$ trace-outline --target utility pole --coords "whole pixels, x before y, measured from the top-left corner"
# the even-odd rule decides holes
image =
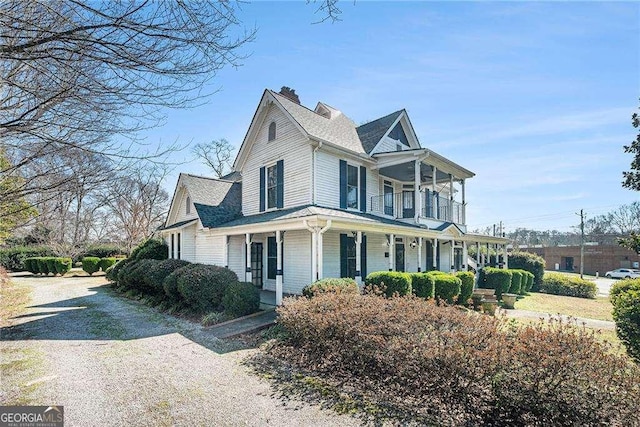
[[[584,245],[585,241],[584,228],[584,219],[585,215],[583,209],[581,209],[580,213],[580,217],[581,221],[580,224],[581,236],[580,257],[580,276],[581,280],[583,278],[584,268],[583,264],[584,262]]]

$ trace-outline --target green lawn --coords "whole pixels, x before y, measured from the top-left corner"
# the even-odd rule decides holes
[[[607,297],[598,297],[595,299],[588,299],[571,297],[532,292],[527,296],[519,300],[515,304],[515,308],[520,309],[553,314],[563,314],[578,317],[602,320],[613,321],[612,314],[612,306]]]

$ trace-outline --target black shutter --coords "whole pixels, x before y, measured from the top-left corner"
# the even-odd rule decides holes
[[[348,277],[347,256],[348,236],[345,234],[340,234],[340,277],[345,278],[343,277]]]
[[[339,171],[340,201],[340,209],[347,209],[347,164],[345,160],[340,160],[339,163],[340,167]]]
[[[266,178],[265,173],[265,167],[261,167],[260,170],[260,195],[259,208],[260,212],[266,211],[265,210],[265,186],[266,188],[265,182]]]
[[[366,235],[362,235],[361,252],[361,258],[360,262],[361,266],[361,275],[363,282],[366,277],[367,273],[367,240]]]
[[[367,208],[366,204],[367,200],[366,183],[366,169],[363,165],[360,168],[360,185],[359,189],[360,193],[360,209],[362,212],[366,212]]]
[[[276,181],[277,179],[276,188],[276,208],[283,208],[284,202],[283,204],[284,194],[284,187],[283,160],[278,160],[276,168]]]

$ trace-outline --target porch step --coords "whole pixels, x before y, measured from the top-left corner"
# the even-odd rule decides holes
[[[212,326],[209,331],[212,335],[220,339],[228,338],[243,334],[257,331],[268,327],[274,324],[277,318],[277,314],[273,308],[262,312],[257,313]]]

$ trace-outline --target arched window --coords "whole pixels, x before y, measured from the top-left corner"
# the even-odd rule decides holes
[[[186,199],[186,214],[190,214],[191,212],[191,200],[189,196]]]
[[[269,124],[268,137],[268,141],[272,141],[275,140],[276,136],[276,124],[275,122],[271,122],[270,126]]]

